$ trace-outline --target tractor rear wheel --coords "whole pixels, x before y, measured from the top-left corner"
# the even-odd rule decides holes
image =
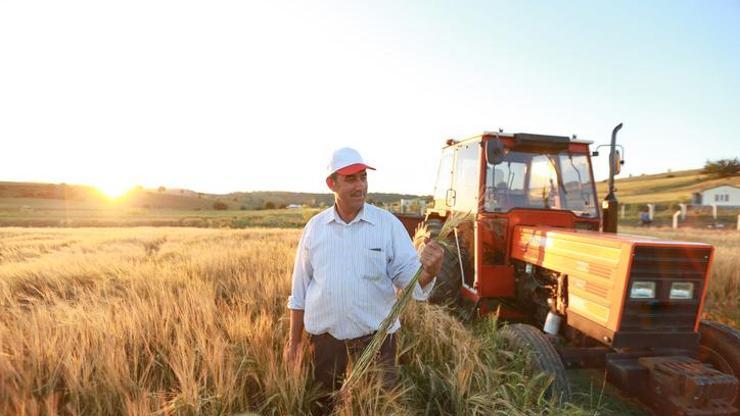
[[[702,320],[699,325],[700,343],[698,353],[700,361],[710,364],[723,373],[731,375],[740,381],[740,331],[726,325],[714,321],[706,320]],[[733,407],[740,408],[740,394],[737,394],[734,400]]]
[[[426,226],[431,238],[435,238],[440,234],[442,226],[443,225],[441,220],[439,219],[433,218],[435,219],[430,219],[426,221]]]
[[[507,348],[518,355],[525,353],[528,370],[534,373],[544,373],[552,377],[552,381],[546,391],[547,397],[555,397],[563,403],[571,400],[571,390],[565,368],[555,348],[543,332],[533,326],[525,324],[512,324],[502,328],[501,333]]]
[[[436,281],[428,299],[428,302],[433,304],[450,305],[457,303],[460,295],[460,290],[462,282],[461,278],[459,261],[454,244],[450,244],[450,250],[446,248],[441,268],[436,277]],[[442,227],[442,222],[437,219],[432,219],[427,222],[428,231],[433,238],[437,237]]]

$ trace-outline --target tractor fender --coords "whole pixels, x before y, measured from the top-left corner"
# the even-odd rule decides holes
[[[699,360],[705,363],[710,364],[723,373],[734,376],[740,382],[740,331],[729,326],[715,321],[707,320],[701,320],[699,327],[699,331],[700,337],[698,355]],[[737,392],[733,404],[735,408],[740,409],[740,392]]]

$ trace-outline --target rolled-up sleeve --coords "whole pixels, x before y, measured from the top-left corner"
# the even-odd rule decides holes
[[[388,273],[395,286],[400,289],[404,288],[410,283],[414,276],[421,266],[418,254],[414,248],[411,240],[406,230],[400,221],[394,217],[392,228],[392,254],[388,266]],[[430,295],[436,281],[436,275],[434,279],[423,288],[417,283],[414,289],[413,295],[414,299],[421,301],[426,301]]]
[[[313,270],[308,253],[308,246],[307,242],[310,232],[310,223],[304,229],[297,249],[292,278],[292,287],[291,294],[288,299],[287,308],[297,310],[305,310],[305,298],[307,289],[313,274]]]

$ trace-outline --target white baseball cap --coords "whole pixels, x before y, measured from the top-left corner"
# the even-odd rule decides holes
[[[343,175],[351,175],[366,169],[376,170],[374,168],[366,164],[357,150],[347,147],[335,150],[327,167],[327,178],[333,174],[336,173]]]

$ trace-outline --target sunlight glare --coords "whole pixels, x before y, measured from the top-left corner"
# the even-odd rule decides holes
[[[130,191],[133,187],[133,186],[120,183],[111,182],[111,183],[97,185],[96,188],[107,197],[112,200],[118,199],[122,197]]]

